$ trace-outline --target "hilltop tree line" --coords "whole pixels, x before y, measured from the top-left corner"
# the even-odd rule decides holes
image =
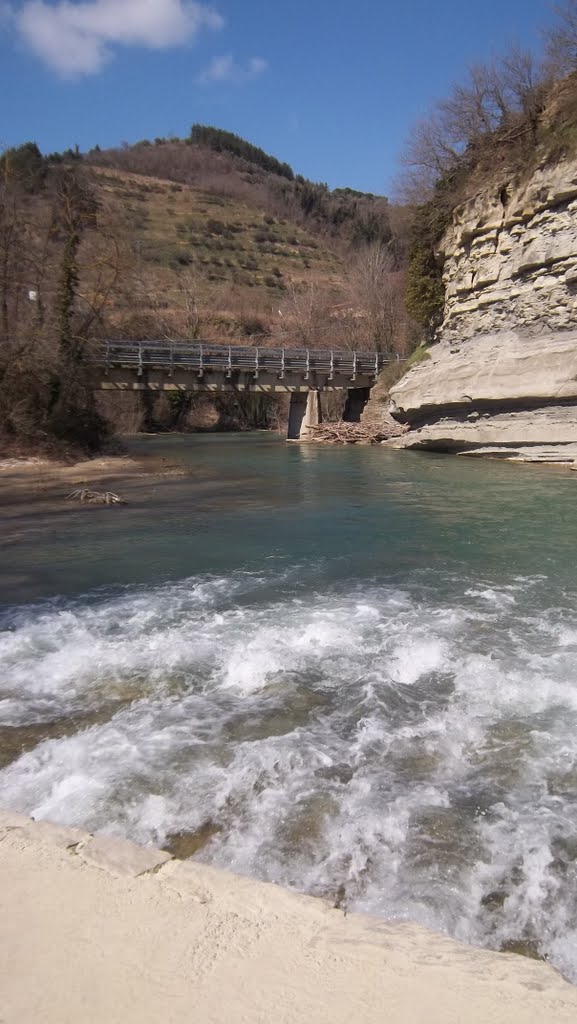
[[[280,161],[260,148],[248,142],[234,133],[210,126],[195,124],[191,127],[190,142],[197,145],[204,146],[217,152],[228,152],[253,164],[272,174],[276,174],[290,181],[294,180],[294,172],[288,163]]]

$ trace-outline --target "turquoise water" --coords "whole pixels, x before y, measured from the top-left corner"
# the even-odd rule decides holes
[[[1,554],[5,580],[0,590],[0,803],[50,818],[168,846],[185,855],[333,899],[341,905],[396,918],[411,918],[477,944],[544,955],[577,981],[577,684],[576,475],[571,472],[383,450],[286,445],[267,434],[138,439],[135,449],[186,463],[190,476],[127,484],[128,506],[117,508],[62,507],[49,515],[32,504]]]

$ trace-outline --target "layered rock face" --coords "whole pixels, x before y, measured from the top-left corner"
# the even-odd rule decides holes
[[[477,197],[458,209],[441,245],[447,299],[440,343],[430,349],[430,358],[412,369],[391,391],[393,416],[412,427],[401,445],[484,454],[500,454],[551,461],[577,461],[577,160],[539,168],[525,184],[515,189],[508,185]]]
[[[545,329],[555,331],[570,328],[575,322],[577,310],[577,161],[537,169],[528,183],[513,190],[507,183],[492,193],[476,197],[455,211],[453,223],[443,239],[440,255],[444,262],[444,278],[446,290],[445,319],[442,332],[445,339],[460,340],[480,334],[515,328],[528,332]]]

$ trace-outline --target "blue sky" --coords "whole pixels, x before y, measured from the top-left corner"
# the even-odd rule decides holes
[[[491,58],[512,42],[539,48],[538,26],[552,20],[547,0],[435,0],[288,0],[214,0],[213,4],[171,0],[0,0],[0,144],[7,146],[34,139],[45,152],[79,144],[82,149],[171,134],[186,135],[193,121],[211,124],[234,131],[268,150],[311,179],[378,192],[390,192],[398,167],[399,152],[412,123],[463,74],[469,62]]]

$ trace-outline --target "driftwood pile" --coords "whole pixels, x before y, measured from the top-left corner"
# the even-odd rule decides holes
[[[316,442],[340,444],[378,444],[393,437],[399,436],[405,432],[405,428],[393,421],[378,424],[374,423],[363,424],[340,421],[338,422],[326,422],[310,428],[310,439]]]
[[[112,505],[113,504],[126,504],[125,500],[113,492],[98,492],[85,489],[80,489],[74,491],[67,495],[66,500],[78,500],[83,503]]]

